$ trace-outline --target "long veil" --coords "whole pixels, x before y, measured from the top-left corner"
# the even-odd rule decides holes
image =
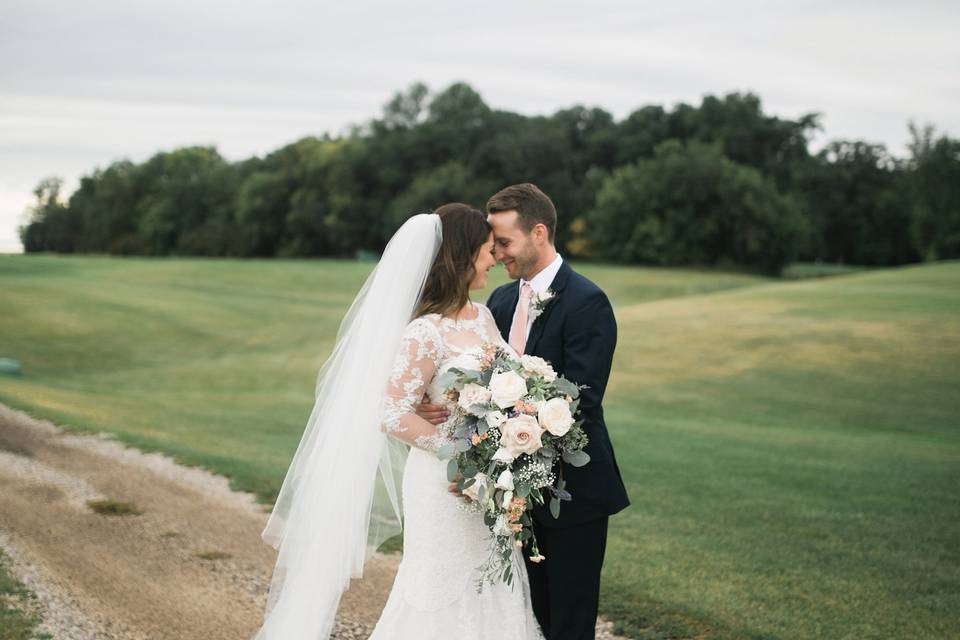
[[[361,577],[365,559],[383,541],[401,530],[400,480],[407,448],[381,431],[381,404],[402,335],[413,313],[442,239],[440,217],[433,213],[416,215],[407,220],[390,240],[380,260],[354,300],[340,326],[333,351],[319,372],[314,406],[262,538],[279,552],[271,583],[263,625],[255,640],[315,640],[329,638],[341,595],[352,577]]]

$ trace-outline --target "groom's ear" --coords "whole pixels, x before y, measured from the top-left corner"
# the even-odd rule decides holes
[[[532,228],[530,234],[536,245],[540,246],[552,244],[550,240],[548,227],[542,223],[538,223]]]

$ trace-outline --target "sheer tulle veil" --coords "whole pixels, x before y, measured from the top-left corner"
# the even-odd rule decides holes
[[[332,353],[319,372],[313,409],[262,538],[279,551],[262,626],[255,640],[316,640],[328,638],[342,593],[352,577],[361,577],[365,559],[383,541],[401,530],[400,480],[406,457],[406,446],[388,437],[380,430],[382,401],[402,334],[415,310],[427,275],[442,242],[440,216],[427,212],[409,218],[390,240],[379,262],[362,287],[342,321]]]

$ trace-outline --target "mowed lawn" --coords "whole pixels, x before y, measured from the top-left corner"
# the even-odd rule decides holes
[[[583,266],[581,270],[607,290],[616,308],[621,335],[606,404],[608,421],[634,506],[612,520],[601,609],[625,634],[638,638],[960,638],[960,331],[960,264],[946,263],[794,283],[712,272]],[[330,348],[342,314],[372,265],[335,261],[252,261],[30,256],[0,256],[0,356],[20,359],[26,375],[0,378],[0,401],[75,428],[107,431],[144,449],[159,449],[232,476],[236,486],[270,496],[278,487],[309,413],[316,373]],[[499,267],[492,284],[506,281]]]

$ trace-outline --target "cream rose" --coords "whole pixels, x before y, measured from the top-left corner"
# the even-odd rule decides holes
[[[528,415],[520,415],[505,422],[501,430],[502,432],[499,444],[515,458],[522,454],[533,454],[542,447],[541,436],[543,431],[535,419]]]
[[[553,435],[559,437],[564,435],[568,432],[574,421],[570,411],[569,405],[564,398],[554,398],[543,403],[540,407],[538,413],[539,425]]]
[[[489,390],[481,386],[474,383],[468,383],[460,390],[458,404],[463,409],[469,411],[472,406],[479,404],[485,404],[490,401],[491,394]]]
[[[546,381],[551,382],[557,379],[557,374],[549,363],[542,358],[530,355],[523,355],[521,359],[521,365],[523,369],[532,374],[541,375]]]
[[[493,374],[490,381],[489,388],[492,394],[492,400],[499,408],[505,408],[512,407],[516,401],[522,398],[527,393],[526,382],[522,377],[513,371],[508,371],[504,372],[497,372]]]
[[[475,351],[468,351],[457,356],[448,362],[444,369],[456,368],[463,370],[470,370],[477,371],[482,367],[480,361],[481,355]]]

